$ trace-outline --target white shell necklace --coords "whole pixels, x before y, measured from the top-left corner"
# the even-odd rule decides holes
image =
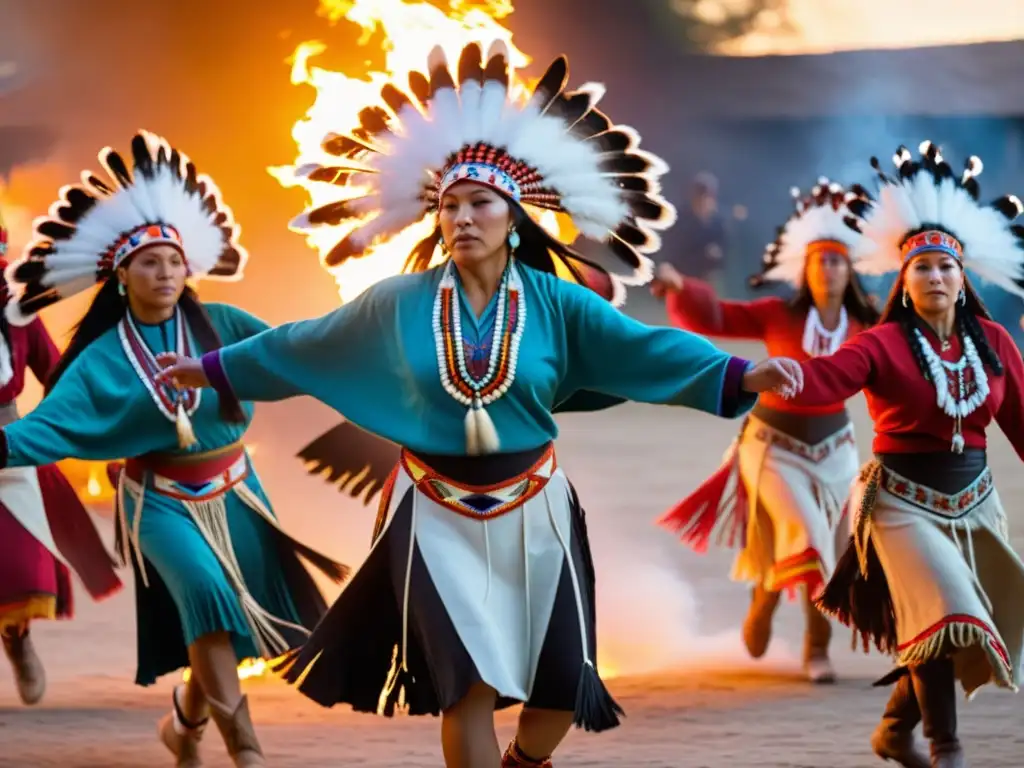
[[[963,353],[958,361],[954,362],[943,361],[919,329],[914,328],[916,341],[923,354],[937,394],[937,406],[955,421],[951,447],[951,451],[962,454],[965,443],[962,431],[962,421],[979,407],[989,394],[988,380],[984,368],[972,339],[967,335],[963,335]],[[969,366],[973,374],[974,391],[967,397],[967,383],[965,379],[965,371]],[[948,373],[955,377],[956,397],[952,393]]]
[[[460,303],[453,262],[447,262],[436,294],[433,311],[433,329],[441,384],[448,394],[468,409],[465,422],[467,450],[469,455],[494,453],[501,447],[495,426],[484,407],[502,398],[514,381],[520,346],[526,322],[526,305],[521,279],[514,261],[510,259],[498,289],[494,326],[487,370],[481,379],[474,379],[467,364],[462,334]]]
[[[807,314],[802,342],[802,350],[812,357],[826,355],[830,355],[837,351],[846,339],[848,328],[848,314],[845,306],[841,306],[838,323],[835,329],[830,331],[824,327],[817,308],[812,305]]]

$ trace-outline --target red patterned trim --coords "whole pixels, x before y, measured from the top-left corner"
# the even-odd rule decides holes
[[[965,614],[951,614],[922,632],[911,640],[898,645],[896,649],[901,655],[906,649],[924,642],[929,638],[951,625],[958,624],[968,624],[983,630],[990,640],[998,655],[1005,665],[1007,669],[1011,668],[1009,653],[992,628],[985,622],[973,616]]]
[[[758,426],[754,435],[755,439],[786,451],[814,463],[820,463],[829,458],[846,444],[855,445],[855,439],[853,427],[849,425],[836,434],[826,438],[813,446],[791,437],[766,425]]]
[[[400,465],[413,481],[417,489],[431,500],[461,515],[478,520],[494,519],[523,505],[542,491],[557,467],[553,445],[549,444],[543,455],[527,470],[502,482],[489,485],[473,485],[456,482],[436,471],[404,448],[400,458]],[[462,498],[479,495],[505,497],[506,501],[495,505],[482,512],[470,509],[459,503]]]
[[[824,570],[820,555],[815,548],[807,548],[802,552],[776,562],[772,567],[765,581],[765,588],[771,591],[786,592],[790,598],[796,597],[798,588],[805,584],[809,595],[813,598],[824,585],[825,581]]]
[[[949,495],[941,493],[929,487],[915,482],[887,469],[883,466],[883,489],[904,501],[930,512],[949,518],[956,518],[965,515],[989,496],[994,488],[993,476],[987,467],[971,485],[955,494]]]

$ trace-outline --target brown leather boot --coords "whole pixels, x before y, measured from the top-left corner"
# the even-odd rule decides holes
[[[966,768],[966,759],[957,735],[957,717],[954,667],[951,659],[946,658],[911,667],[913,687],[921,709],[923,732],[930,742],[931,768]]]
[[[917,746],[914,731],[921,718],[921,713],[915,694],[910,674],[906,674],[897,680],[881,721],[870,738],[874,753],[887,761],[893,761],[904,768],[930,768],[930,760]]]
[[[3,646],[15,674],[19,696],[25,705],[34,705],[42,701],[46,688],[46,674],[41,661],[35,651],[27,625],[10,629],[3,634]]]
[[[748,651],[752,658],[759,658],[764,655],[770,643],[773,617],[781,596],[779,592],[769,592],[761,585],[756,585],[752,591],[751,603],[742,630],[742,637]]]
[[[819,611],[811,599],[807,588],[802,590],[806,623],[803,658],[805,672],[812,683],[821,684],[830,684],[836,682],[836,675],[828,655],[828,650],[832,635],[832,627],[829,619]]]
[[[225,742],[228,752],[237,768],[262,768],[267,765],[256,736],[249,711],[247,698],[244,694],[233,710],[220,702],[208,697],[212,716]]]
[[[208,715],[194,722],[185,717],[180,701],[180,695],[184,689],[184,685],[178,685],[172,692],[172,710],[159,721],[158,734],[164,744],[176,759],[176,768],[201,768],[202,762],[199,753],[199,743],[209,719]]]
[[[523,753],[519,747],[516,739],[512,740],[504,754],[502,759],[501,768],[552,768],[553,765],[549,757],[539,760],[530,757]]]

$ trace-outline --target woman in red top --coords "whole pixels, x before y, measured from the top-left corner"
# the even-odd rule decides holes
[[[94,599],[103,598],[119,590],[121,583],[113,569],[113,563],[81,502],[59,469],[52,465],[38,468],[9,468],[0,470],[0,635],[5,653],[12,665],[19,694],[24,704],[38,704],[45,692],[45,670],[31,642],[30,623],[42,619],[71,618],[73,606],[69,564],[75,570]],[[44,383],[60,355],[39,318],[24,326],[12,326],[1,313],[9,294],[2,272],[5,267],[6,231],[0,217],[0,427],[19,419],[16,398],[22,393],[27,369]]]
[[[895,683],[895,689],[871,741],[876,754],[905,766],[955,768],[966,764],[957,736],[954,683],[958,679],[969,696],[986,683],[1016,690],[1024,641],[1024,565],[1008,544],[1007,521],[986,462],[986,431],[994,420],[1024,458],[1024,362],[1008,332],[991,320],[963,272],[966,266],[1017,295],[1024,295],[1024,231],[1010,225],[1023,209],[1017,197],[1005,196],[988,207],[977,203],[980,162],[972,157],[961,177],[956,176],[934,145],[925,141],[918,161],[903,147],[896,153],[897,178],[882,175],[877,201],[861,189],[849,208],[862,220],[851,220],[865,237],[858,264],[865,271],[901,270],[878,326],[855,337],[833,355],[804,362],[802,401],[815,406],[842,401],[864,389],[875,428],[874,459],[864,467],[850,499],[855,516],[853,541],[819,600],[820,607],[896,658],[898,667],[878,684]],[[919,721],[931,745],[931,761],[915,747],[913,731]]]
[[[719,541],[744,543],[733,570],[733,579],[754,584],[750,609],[742,630],[748,653],[757,659],[768,649],[774,612],[784,591],[793,596],[802,585],[806,619],[804,661],[808,677],[815,682],[833,682],[835,675],[827,655],[832,627],[810,600],[835,567],[837,544],[845,544],[849,526],[840,526],[846,497],[859,465],[853,429],[842,401],[813,405],[797,397],[790,400],[771,394],[762,396],[727,453],[721,469],[661,520],[664,524],[701,552],[714,534]],[[665,293],[669,317],[675,325],[706,335],[764,341],[770,354],[802,360],[836,351],[844,340],[878,319],[850,264],[849,251],[859,235],[845,224],[845,189],[821,178],[806,198],[794,188],[795,210],[765,254],[763,272],[751,281],[758,286],[768,280],[788,282],[798,290],[792,301],[774,297],[748,302],[720,301],[709,286],[663,265],[655,289]]]

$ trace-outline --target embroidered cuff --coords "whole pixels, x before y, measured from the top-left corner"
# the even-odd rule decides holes
[[[211,386],[218,394],[222,398],[238,400],[221,362],[220,349],[205,353],[201,359],[203,371]]]
[[[727,418],[734,418],[750,409],[757,400],[757,394],[744,391],[742,385],[744,374],[755,365],[746,359],[732,356],[727,363],[721,389],[718,415]]]

